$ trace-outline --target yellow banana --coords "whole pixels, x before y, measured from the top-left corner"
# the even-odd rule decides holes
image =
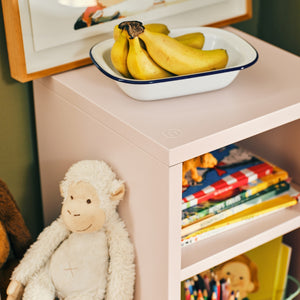
[[[161,23],[152,23],[150,24],[145,24],[144,27],[153,32],[157,32],[162,33],[167,35],[171,32],[170,31],[166,25]]]
[[[169,34],[169,32],[170,32],[168,28],[165,24],[159,23],[152,23],[150,24],[145,24],[144,27],[151,31],[156,32],[164,33],[165,34]],[[113,30],[113,37],[115,41],[117,40],[119,36],[122,31],[122,29],[118,26],[123,23],[119,23],[121,24],[116,25]],[[122,25],[121,26],[122,28]]]
[[[132,78],[129,71],[128,72],[127,61],[127,57],[129,49],[129,45],[128,40],[127,38],[128,34],[126,30],[122,30],[122,31],[118,38],[114,43],[111,50],[111,60],[113,65],[116,69],[118,71],[124,76],[130,78]]]
[[[177,75],[183,75],[224,68],[228,61],[228,56],[227,51],[223,49],[207,50],[202,50],[187,46],[167,35],[150,31],[145,28],[144,30],[138,28],[138,37],[143,40],[147,48],[148,53],[156,63],[166,70]]]
[[[194,33],[189,33],[175,37],[176,40],[188,46],[195,48],[202,49],[205,39],[204,35],[200,32],[192,32]]]
[[[141,80],[149,80],[163,78],[172,76],[173,75],[162,68],[154,62],[145,49],[142,48],[138,37],[133,38],[129,38],[129,50],[127,58],[127,63],[128,69],[133,78]]]
[[[118,38],[122,31],[123,30],[119,28],[119,25],[115,25],[114,29],[113,30],[113,37],[116,42]]]

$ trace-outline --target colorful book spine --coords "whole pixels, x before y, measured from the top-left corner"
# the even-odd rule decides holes
[[[286,171],[274,165],[272,173],[252,181],[245,185],[238,188],[239,189],[238,194],[222,201],[218,201],[210,200],[207,202],[201,203],[183,210],[182,213],[182,226],[186,226],[197,221],[202,218],[208,215],[213,214],[219,213],[224,210],[232,207],[246,201],[251,197],[256,194],[279,182],[288,180],[289,176]]]
[[[184,237],[210,225],[242,211],[253,206],[268,200],[272,198],[289,190],[290,186],[287,182],[283,181],[271,186],[263,191],[259,192],[245,200],[244,202],[226,209],[219,213],[212,215],[181,229],[181,236]]]
[[[196,205],[202,203],[227,192],[234,189],[247,184],[260,178],[264,176],[272,173],[273,168],[269,163],[264,162],[241,170],[225,177],[197,192],[182,199],[182,210]]]
[[[214,232],[219,233],[227,229],[232,228],[236,225],[242,224],[251,220],[277,211],[297,204],[298,203],[298,199],[288,194],[286,194],[264,202],[258,204],[234,215],[224,219],[204,228],[197,231],[181,239],[181,245],[185,246],[203,239],[203,234],[208,233],[214,234]],[[210,234],[205,236],[206,239]]]

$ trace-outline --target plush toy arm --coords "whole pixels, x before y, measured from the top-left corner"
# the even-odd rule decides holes
[[[7,300],[19,300],[23,297],[22,296],[24,290],[24,286],[19,282],[15,280],[12,280],[9,285],[7,289],[7,296],[8,294]]]
[[[116,299],[129,300],[133,299],[134,291],[135,274],[134,253],[133,245],[130,241],[124,222],[119,218],[113,223],[113,225],[111,222],[107,228],[107,232],[109,244],[110,264],[109,268],[108,281],[106,300],[114,300]]]
[[[61,219],[60,217],[49,226],[45,228],[39,236],[36,242],[32,244],[25,254],[19,265],[15,269],[12,275],[12,280],[15,280],[25,286],[32,275],[36,272],[47,262],[54,251],[63,240],[70,234],[68,230]]]

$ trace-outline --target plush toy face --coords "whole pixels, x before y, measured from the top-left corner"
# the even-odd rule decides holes
[[[232,290],[239,291],[241,295],[242,298],[246,297],[248,294],[252,292],[254,288],[254,284],[251,280],[251,274],[249,269],[247,265],[241,262],[229,262],[224,265],[221,271],[222,273],[221,277],[226,278],[230,277],[231,286]]]
[[[104,211],[101,207],[101,201],[96,190],[90,183],[79,181],[70,185],[66,196],[63,203],[62,210],[62,217],[65,224],[71,232],[76,232],[81,233],[88,232],[92,232],[100,230],[103,226],[105,222],[105,215]]]

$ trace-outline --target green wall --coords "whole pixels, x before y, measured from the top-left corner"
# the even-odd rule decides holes
[[[235,25],[236,27],[260,38],[268,42],[295,54],[300,55],[300,2],[299,0],[253,0],[253,10],[254,14],[252,19]]]
[[[5,181],[19,206],[28,227],[34,237],[42,230],[42,215],[37,155],[35,135],[33,102],[32,87],[32,83],[22,84],[10,78],[9,67],[5,39],[2,11],[1,5],[0,28],[0,178]]]
[[[25,220],[33,235],[36,236],[41,230],[43,225],[42,220],[42,210],[39,179],[38,172],[38,165],[35,132],[33,100],[31,83],[21,84],[10,78],[4,31],[3,18],[1,13],[0,18],[0,136],[1,140],[0,147],[0,178],[6,182],[18,203]],[[250,21],[246,21],[233,25],[236,27],[296,54],[300,55],[300,41],[299,37],[300,27],[300,0],[262,0],[264,1],[254,0],[253,5],[254,16]]]

